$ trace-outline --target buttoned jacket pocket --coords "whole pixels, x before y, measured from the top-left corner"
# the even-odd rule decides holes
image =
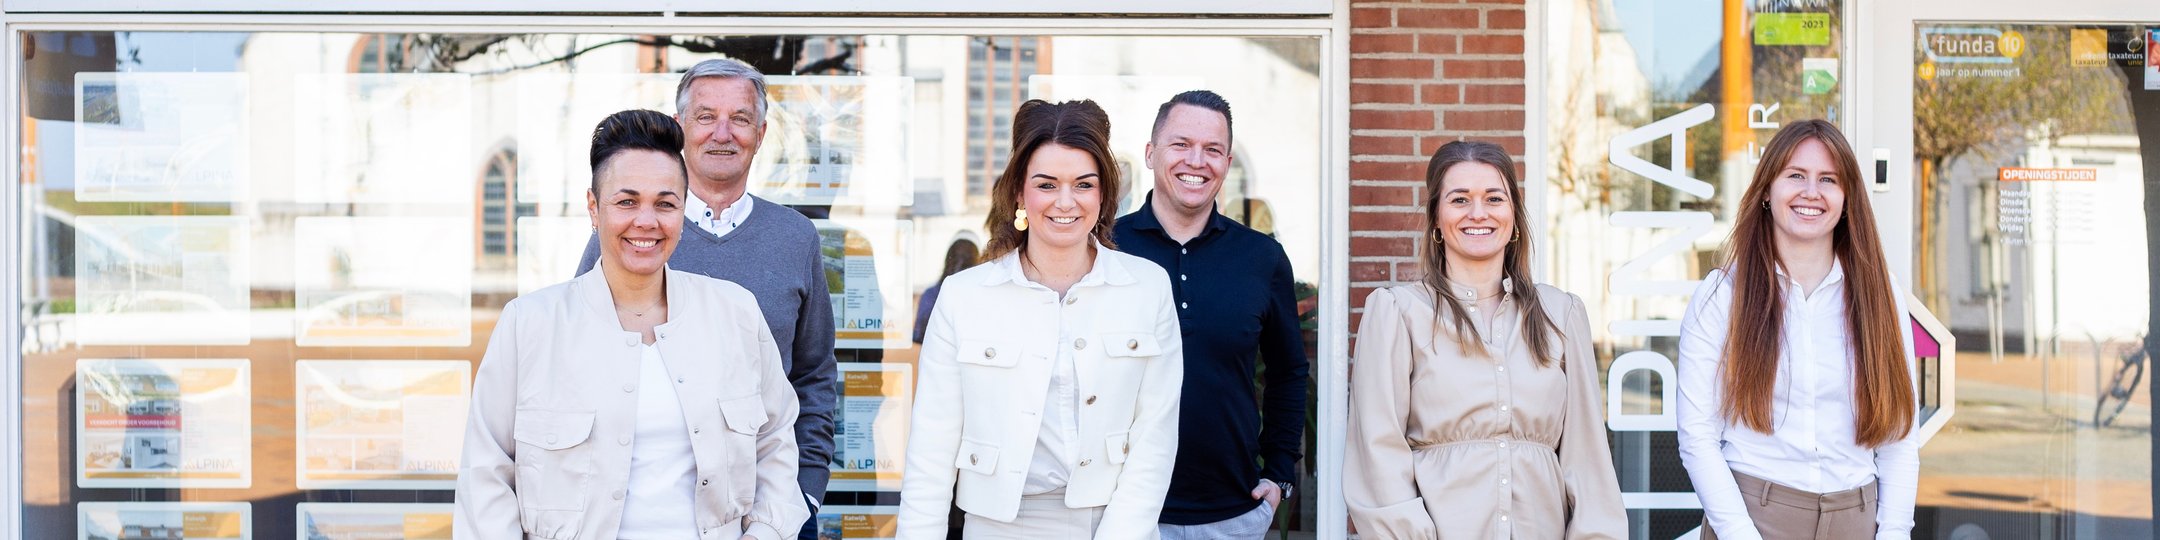
[[[519,447],[514,459],[516,467],[515,492],[521,508],[529,510],[581,510],[583,506],[581,498],[589,486],[596,467],[591,445],[585,444],[590,438],[595,419],[595,412],[520,408],[516,412],[512,434]]]
[[[753,503],[758,461],[757,446],[759,433],[769,420],[763,402],[758,394],[719,400],[719,408],[727,429],[715,435],[720,436],[723,449],[722,458],[726,468],[726,475],[720,480],[727,484],[727,496],[745,505]]]
[[[956,350],[956,362],[964,364],[989,367],[1009,368],[1017,365],[1022,357],[1021,347],[1009,342],[981,340],[962,340]]]
[[[1130,451],[1129,432],[1122,431],[1108,435],[1105,439],[1106,458],[1110,463],[1121,465],[1126,462]]]
[[[1148,359],[1162,355],[1161,345],[1155,335],[1151,333],[1129,332],[1107,332],[1101,334],[1104,345],[1104,356],[1116,358]]]
[[[955,467],[962,471],[988,476],[995,476],[1000,453],[998,446],[969,439],[963,438],[956,454]]]

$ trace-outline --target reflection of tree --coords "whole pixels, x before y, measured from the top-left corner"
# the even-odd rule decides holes
[[[2160,356],[2160,344],[2154,340],[2160,336],[2160,248],[2160,216],[2160,90],[2150,90],[2139,87],[2144,75],[2154,73],[2148,66],[2141,75],[2139,63],[2116,61],[2114,65],[2122,76],[2120,80],[2125,86],[2130,113],[2128,117],[2137,136],[2142,173],[2148,288],[2148,329],[2142,344],[2147,361]],[[2128,43],[2140,29],[2135,26],[2122,29],[2133,35],[2111,36],[2110,43]],[[2148,400],[2160,399],[2160,385],[2147,382]],[[2150,445],[2160,438],[2160,430],[2148,430],[2146,443]],[[2154,500],[2160,500],[2160,483],[2151,483],[2149,488]],[[2147,48],[2160,45],[2149,40],[2141,40]],[[2153,461],[2160,464],[2160,455],[2154,455]],[[2143,81],[2148,88],[2156,81]],[[2121,50],[2111,44],[2110,51]]]
[[[1952,161],[1970,157],[1989,163],[2003,163],[2008,158],[1995,153],[2034,136],[2051,140],[2072,133],[2127,131],[2119,100],[2092,99],[2095,91],[2119,84],[2110,70],[2074,66],[2069,61],[2070,27],[2020,26],[2028,46],[2013,65],[2018,72],[2012,76],[1960,76],[1951,72],[1952,66],[1928,66],[1924,38],[1917,36],[1913,60],[1918,72],[1937,69],[1933,79],[1915,79],[1913,150],[1919,170],[1915,207],[1916,278],[1915,291],[1933,312],[1947,313],[1950,299],[1939,271],[1947,267],[1941,257],[1950,239],[1943,234],[1958,180],[1943,174]],[[1983,280],[1979,288],[1989,298],[2001,297],[2001,278]],[[1979,248],[1990,251],[1999,245],[1993,227],[1983,227]],[[1966,178],[1966,182],[1982,190],[1973,196],[1986,198],[1993,182]]]
[[[586,54],[618,46],[635,45],[664,49],[677,49],[693,53],[719,54],[748,63],[764,74],[855,74],[860,72],[851,63],[855,45],[852,40],[840,40],[821,57],[805,58],[805,43],[813,38],[805,36],[769,36],[636,36],[580,45],[574,42],[552,54],[494,70],[498,73],[513,73],[572,61]],[[410,34],[400,41],[402,55],[387,55],[382,60],[386,73],[455,72],[462,63],[485,56],[501,56],[514,48],[537,51],[560,47],[562,43],[542,34],[497,35],[431,34]]]

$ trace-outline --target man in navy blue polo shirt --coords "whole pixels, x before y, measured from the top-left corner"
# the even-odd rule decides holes
[[[1231,162],[1231,116],[1229,104],[1213,91],[1197,90],[1178,94],[1159,108],[1145,156],[1156,185],[1140,209],[1115,221],[1114,239],[1119,249],[1162,265],[1170,274],[1183,332],[1185,371],[1178,451],[1172,481],[1159,522],[1163,540],[1234,538],[1259,540],[1269,529],[1278,504],[1291,495],[1301,450],[1309,369],[1299,328],[1290,262],[1279,242],[1216,212],[1215,202]],[[1254,387],[1260,362],[1264,362],[1264,393]]]

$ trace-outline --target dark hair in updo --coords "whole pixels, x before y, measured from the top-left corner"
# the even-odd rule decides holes
[[[656,111],[641,109],[619,111],[602,120],[594,129],[589,153],[590,167],[592,174],[590,189],[595,196],[599,195],[598,187],[608,161],[625,151],[646,150],[657,152],[670,157],[677,165],[683,179],[687,183],[687,169],[681,153],[684,141],[684,136],[679,125],[672,117]]]

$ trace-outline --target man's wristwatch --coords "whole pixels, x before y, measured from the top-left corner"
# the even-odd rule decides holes
[[[1294,492],[1294,484],[1286,481],[1276,481],[1270,480],[1277,485],[1281,492],[1280,498],[1284,500],[1290,499]]]

